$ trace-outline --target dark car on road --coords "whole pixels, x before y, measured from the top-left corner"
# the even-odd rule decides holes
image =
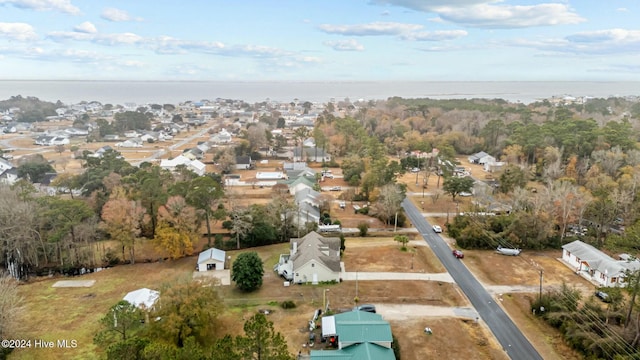
[[[462,251],[455,249],[452,252],[453,256],[459,259],[463,259],[464,257],[464,255]]]

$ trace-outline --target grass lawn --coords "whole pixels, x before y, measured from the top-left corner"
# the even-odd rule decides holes
[[[172,262],[123,265],[75,278],[85,280],[97,280],[91,288],[53,288],[52,285],[59,280],[69,278],[43,278],[19,287],[20,294],[24,299],[25,316],[16,338],[25,339],[40,339],[48,341],[55,341],[64,339],[77,341],[77,347],[69,349],[62,348],[15,350],[10,359],[90,359],[97,358],[97,349],[93,342],[93,337],[99,329],[99,320],[109,308],[122,299],[127,292],[143,287],[159,289],[163,284],[182,277],[190,277],[195,264],[195,258],[191,257]]]

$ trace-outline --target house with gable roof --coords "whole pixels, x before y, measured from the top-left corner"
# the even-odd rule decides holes
[[[214,248],[210,248],[201,252],[198,257],[197,265],[198,267],[198,271],[219,270],[225,270],[226,255],[225,251]]]
[[[315,183],[315,179],[311,179],[304,176],[299,177],[288,180],[281,181],[280,183],[284,183],[288,186],[290,194],[295,195],[296,193],[305,189],[312,189]]]
[[[294,197],[294,202],[298,205],[298,209],[288,214],[288,218],[294,218],[293,222],[298,226],[303,226],[307,223],[314,223],[319,224],[320,220],[319,197],[320,193],[310,188],[303,187],[303,188],[295,192]]]
[[[309,358],[313,360],[322,359],[361,360],[396,360],[392,347],[393,338],[390,325],[387,321],[383,320],[381,315],[362,311],[350,311],[322,318],[322,336],[339,349],[337,350],[311,350]]]
[[[248,170],[254,167],[256,162],[252,160],[250,156],[236,156],[236,162],[235,169],[240,170]]]
[[[198,160],[192,160],[191,162],[186,165],[188,169],[201,176],[205,175],[206,171],[206,164]]]
[[[221,129],[219,132],[211,136],[209,141],[214,144],[227,144],[232,142],[232,134],[230,133],[225,129]]]
[[[0,157],[0,183],[5,183],[11,185],[15,183],[18,179],[18,175],[17,168],[9,161],[4,158]]]
[[[302,161],[309,162],[327,162],[331,161],[331,156],[324,150],[322,148],[312,147],[303,148],[302,150],[298,147],[293,148],[293,161],[296,162]]]
[[[470,163],[483,165],[487,163],[495,163],[496,161],[495,157],[492,156],[483,151],[474,154],[468,157],[468,160]]]
[[[138,308],[142,310],[146,311],[154,309],[154,307],[160,296],[160,292],[146,288],[140,288],[142,289],[135,290],[128,293],[124,296],[123,300],[128,302]]]
[[[563,251],[562,258],[563,262],[574,270],[579,275],[603,287],[625,287],[626,283],[625,279],[629,271],[633,272],[640,269],[640,261],[635,259],[629,260],[616,260],[592,246],[579,240],[577,240],[562,246]]]
[[[206,173],[206,165],[198,160],[193,160],[184,155],[180,155],[172,159],[165,159],[161,160],[160,165],[161,168],[171,171],[176,171],[177,167],[181,165],[201,176]]]
[[[303,237],[290,239],[290,255],[281,255],[280,260],[276,267],[278,273],[294,283],[307,283],[318,284],[319,282],[340,281],[341,268],[340,257],[340,239],[336,237],[324,237],[313,231]]]

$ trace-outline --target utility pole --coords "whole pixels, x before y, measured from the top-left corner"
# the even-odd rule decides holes
[[[395,215],[394,234],[397,230],[397,226],[398,212],[396,212]]]
[[[541,303],[542,297],[542,293],[543,275],[543,270],[541,269],[539,270],[540,274],[540,280],[539,297],[539,303]]]

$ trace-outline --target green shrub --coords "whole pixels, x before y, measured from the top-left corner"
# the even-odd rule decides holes
[[[358,226],[359,231],[359,235],[362,237],[366,237],[368,232],[368,229],[369,227],[367,223],[359,223]]]
[[[282,302],[281,301],[280,306],[284,309],[291,309],[296,308],[296,305],[294,301],[290,300],[287,300]]]
[[[103,259],[109,266],[113,266],[118,264],[120,263],[120,259],[117,253],[113,249],[109,248],[105,254]]]

